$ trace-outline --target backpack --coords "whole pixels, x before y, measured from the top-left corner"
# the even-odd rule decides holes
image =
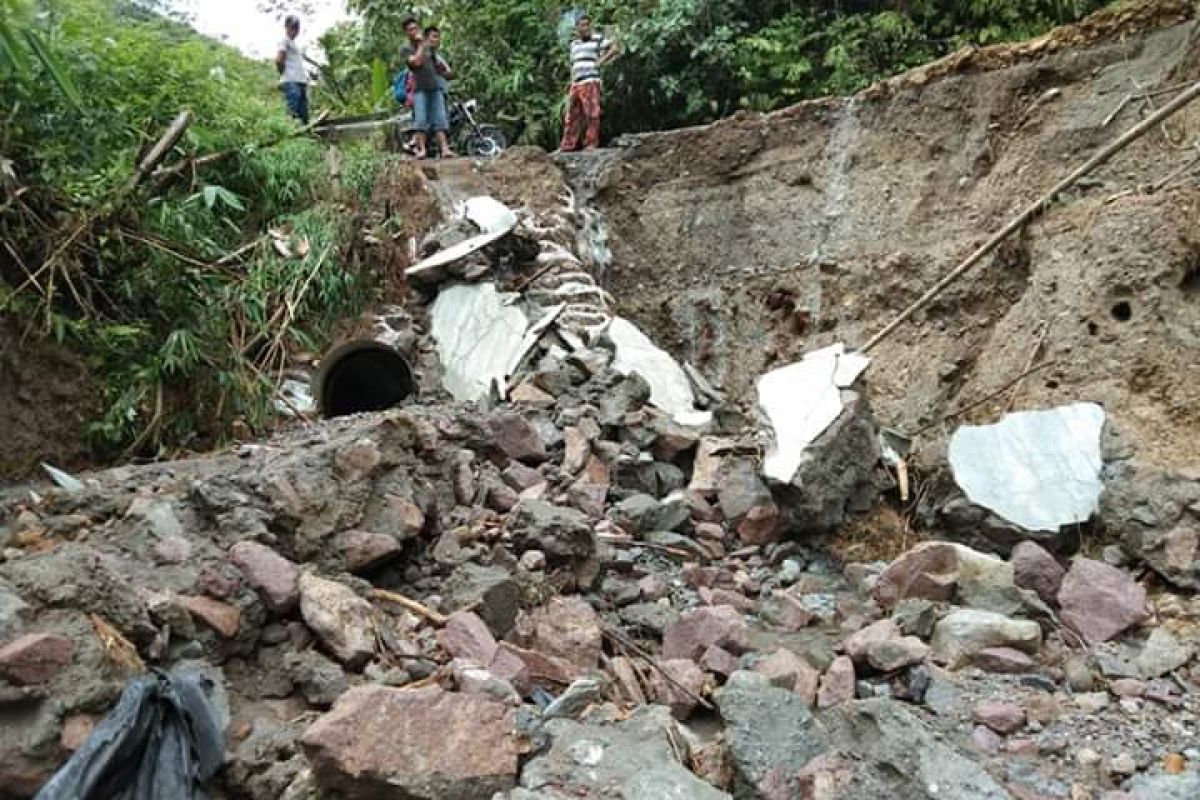
[[[400,71],[395,77],[392,84],[392,92],[395,99],[400,105],[407,105],[409,94],[409,80],[410,72],[406,69]]]

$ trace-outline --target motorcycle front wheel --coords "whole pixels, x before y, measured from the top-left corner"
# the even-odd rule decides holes
[[[501,154],[508,146],[507,136],[501,129],[491,126],[479,127],[477,132],[468,133],[464,145],[465,154],[473,157],[492,158]]]

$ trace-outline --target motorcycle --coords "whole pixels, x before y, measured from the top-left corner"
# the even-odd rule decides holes
[[[471,157],[490,158],[498,156],[508,147],[509,139],[504,130],[496,124],[481,123],[477,120],[478,104],[474,99],[448,98],[448,138],[457,152]],[[418,131],[410,125],[402,130],[400,148],[411,155],[416,153],[416,138]],[[433,157],[437,152],[436,137],[428,136],[427,154]]]

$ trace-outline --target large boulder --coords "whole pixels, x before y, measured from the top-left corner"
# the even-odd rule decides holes
[[[1122,545],[1127,552],[1144,562],[1169,581],[1183,588],[1200,590],[1200,469],[1168,470],[1127,461],[1113,464],[1104,471],[1105,490],[1101,498],[1099,518],[1108,530],[1120,535]]]
[[[447,692],[437,687],[407,690],[376,686],[355,687],[341,696],[331,711],[318,719],[303,735],[300,742],[309,759],[317,786],[326,793],[366,800],[405,798],[412,800],[487,800],[515,785],[518,768],[518,752],[512,708],[481,696]]]
[[[529,762],[521,772],[521,784],[537,794],[514,793],[513,797],[547,800],[574,800],[578,798],[606,798],[613,800],[727,800],[730,796],[699,780],[681,761],[676,745],[686,740],[677,730],[669,711],[664,706],[642,706],[628,720],[606,724],[585,724],[565,719],[554,719],[545,724],[542,731],[552,742],[549,749]]]

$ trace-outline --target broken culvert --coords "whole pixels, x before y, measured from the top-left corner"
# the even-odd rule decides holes
[[[407,361],[394,349],[375,340],[355,340],[336,347],[323,358],[312,382],[312,393],[322,415],[326,417],[335,417],[365,412],[386,410],[400,404],[416,392],[415,378]]]

